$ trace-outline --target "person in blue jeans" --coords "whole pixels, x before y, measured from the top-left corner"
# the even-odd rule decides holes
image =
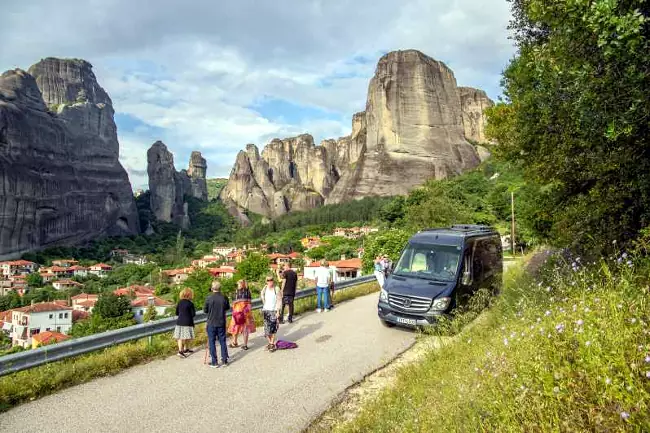
[[[222,365],[227,367],[228,363],[228,353],[226,339],[226,313],[230,308],[229,301],[221,292],[221,284],[217,281],[213,281],[211,288],[212,294],[205,300],[204,311],[207,317],[206,328],[208,338],[209,350],[211,358],[211,362],[210,367],[215,368],[219,367],[216,351],[216,344],[215,340],[218,338],[221,349]]]
[[[317,312],[325,311],[326,312],[330,310],[331,308],[329,297],[329,284],[331,280],[331,274],[329,268],[327,268],[327,263],[325,260],[321,260],[319,268],[318,267],[315,273],[316,278],[317,294]]]

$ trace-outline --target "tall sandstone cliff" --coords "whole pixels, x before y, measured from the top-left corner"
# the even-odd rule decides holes
[[[190,223],[188,212],[188,206],[184,199],[186,195],[202,200],[207,200],[207,191],[206,176],[207,164],[200,152],[192,151],[188,170],[176,171],[174,164],[173,155],[161,141],[156,141],[147,152],[148,171],[151,209],[157,220],[167,222],[172,222],[184,228],[189,227]]]
[[[459,174],[480,164],[478,151],[466,140],[484,141],[485,120],[481,111],[491,103],[483,91],[458,87],[453,73],[446,65],[415,50],[389,52],[379,60],[374,77],[370,81],[365,111],[353,115],[351,136],[325,140],[317,147],[310,135],[272,140],[260,154],[254,145],[239,153],[228,183],[221,193],[221,198],[233,208],[239,207],[271,217],[298,210],[370,196],[387,196],[405,194],[431,177],[441,179]]]
[[[126,235],[139,233],[137,211],[127,174],[119,162],[119,145],[113,116],[114,112],[110,98],[98,83],[89,63],[82,60],[47,58],[32,66],[28,72],[18,69],[2,73],[0,80],[0,259],[13,257],[27,251],[53,245],[70,245],[104,235]]]

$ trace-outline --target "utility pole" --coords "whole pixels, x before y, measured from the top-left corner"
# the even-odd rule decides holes
[[[511,250],[514,258],[515,254],[515,224],[514,203],[514,193],[515,192],[511,191]]]

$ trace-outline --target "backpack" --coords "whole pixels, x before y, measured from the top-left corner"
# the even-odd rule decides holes
[[[276,345],[277,349],[281,350],[286,349],[293,349],[298,347],[297,343],[281,340],[277,340]]]
[[[242,311],[238,311],[233,313],[233,318],[236,325],[244,325],[246,322],[246,316],[244,312]]]

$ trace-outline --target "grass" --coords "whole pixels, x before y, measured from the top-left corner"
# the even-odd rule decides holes
[[[172,355],[176,352],[176,341],[172,339],[171,333],[153,336],[151,344],[145,339],[123,344],[74,358],[48,364],[0,378],[0,413],[22,403],[50,394],[68,387],[84,383],[96,378],[116,374],[129,367]],[[378,286],[374,281],[349,288],[335,294],[336,303],[362,296],[378,291]],[[295,315],[315,308],[316,302],[315,297],[295,301]],[[206,341],[205,326],[199,324],[196,328],[196,338],[193,345],[204,345]],[[257,325],[263,324],[260,311],[254,311]]]
[[[536,277],[529,276],[519,267],[508,272],[503,292],[480,323],[460,333],[452,343],[429,353],[421,363],[407,366],[400,373],[395,385],[364,406],[357,418],[336,428],[337,432],[449,432],[650,431],[650,304],[648,285],[650,278],[650,260],[640,257],[633,260],[620,256],[617,261],[605,260],[582,267],[581,263],[557,259],[555,266],[548,266]]]

